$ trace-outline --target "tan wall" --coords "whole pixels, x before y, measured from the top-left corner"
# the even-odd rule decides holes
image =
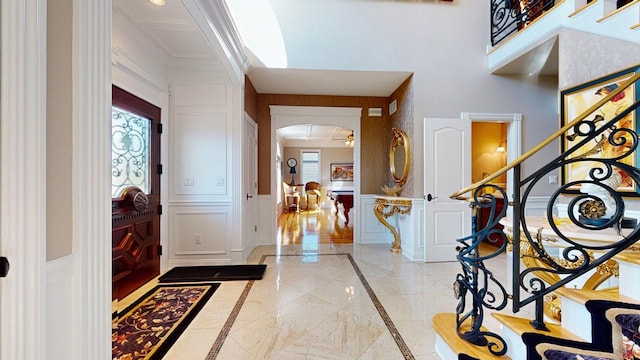
[[[390,116],[390,127],[388,131],[387,142],[386,147],[389,148],[391,139],[391,128],[397,128],[406,132],[410,140],[410,151],[413,153],[417,139],[414,135],[414,108],[413,85],[413,76],[411,76],[392,93],[388,100],[389,104],[396,99],[397,105],[397,111]],[[421,195],[414,193],[414,173],[415,169],[413,157],[412,156],[409,166],[410,168],[407,180],[401,192],[402,196],[412,197]],[[388,181],[387,185],[392,186],[395,184],[391,177],[391,173],[389,169],[389,159],[386,159],[386,169],[388,176]],[[402,174],[402,170],[396,169],[397,173]]]
[[[387,183],[388,165],[386,171],[382,171],[388,158],[388,148],[384,144],[389,132],[387,99],[383,97],[326,96],[312,95],[257,94],[256,109],[256,115],[254,119],[258,124],[258,191],[259,195],[270,194],[270,167],[274,162],[275,155],[271,153],[271,126],[270,105],[299,106],[350,107],[362,107],[361,124],[361,139],[355,139],[361,142],[361,194],[380,194],[379,186]],[[368,117],[368,108],[383,108],[383,117]]]
[[[301,172],[300,165],[301,164],[300,155],[301,150],[321,150],[321,183],[323,187],[331,188],[333,184],[335,187],[336,183],[332,183],[330,179],[330,163],[353,163],[354,153],[353,148],[346,147],[342,148],[329,147],[321,148],[284,147],[283,156],[284,161],[292,157],[298,161],[298,165],[297,169],[298,173],[295,177],[297,183],[300,183],[301,179],[300,172]],[[283,178],[287,183],[291,181],[291,176],[289,173],[289,169],[285,164],[283,171]],[[343,181],[337,184],[339,186],[345,185],[346,182]],[[353,186],[353,183],[347,185]]]
[[[255,88],[248,77],[245,75],[245,80],[244,103],[244,109],[247,114],[255,121],[256,121],[257,112],[256,107],[256,103],[258,94]]]
[[[70,178],[72,171],[72,120],[73,116],[72,83],[72,24],[73,4],[71,0],[57,1],[56,6],[47,6],[47,104],[46,108],[47,126],[47,193],[47,233],[46,256],[47,260],[57,259],[72,253],[73,226],[71,188],[73,182]]]

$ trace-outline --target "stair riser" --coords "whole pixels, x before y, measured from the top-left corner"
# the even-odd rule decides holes
[[[626,262],[621,260],[619,263],[619,271],[620,275],[619,284],[619,291],[620,295],[626,296],[635,300],[640,301],[640,285],[637,280],[640,279],[640,265]]]
[[[458,356],[442,338],[439,334],[436,333],[435,346],[435,351],[440,360],[457,360]]]
[[[561,302],[562,310],[562,326],[576,335],[580,337],[586,342],[591,342],[592,335],[591,332],[591,315],[587,310],[584,305],[567,298],[562,298]]]
[[[526,347],[522,340],[521,336],[510,329],[504,326],[502,330],[502,335],[508,346],[507,355],[513,359],[522,359],[523,354],[527,353]]]

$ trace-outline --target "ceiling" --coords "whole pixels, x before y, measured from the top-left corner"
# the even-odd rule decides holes
[[[413,73],[401,71],[352,71],[301,69],[279,69],[267,68],[257,60],[250,50],[246,49],[247,56],[254,66],[247,75],[259,94],[285,94],[388,97]],[[113,0],[114,18],[122,16],[127,18],[149,37],[173,59],[189,58],[217,60],[214,53],[180,0],[167,0],[164,6],[153,5],[147,0]],[[288,146],[328,146],[344,146],[344,141],[351,130],[332,126],[310,125],[302,125],[284,129],[278,132],[279,138]],[[524,60],[525,64],[514,62],[501,69],[501,73],[515,73],[533,70],[525,66],[533,63],[537,64],[537,71],[544,73],[551,73],[558,70],[552,68],[557,61],[549,61],[557,52],[557,42],[549,42],[538,51],[527,54],[528,58]]]
[[[352,130],[340,127],[325,125],[307,124],[305,125],[299,125],[284,127],[276,130],[276,136],[278,140],[283,146],[292,147],[346,147],[345,142],[348,136],[352,134]]]
[[[317,70],[297,69],[273,69],[262,67],[253,67],[247,75],[259,94],[290,94],[387,97],[405,80],[410,76],[411,72]],[[153,5],[147,0],[113,0],[114,10],[127,18],[151,38],[173,58],[209,58],[215,56],[180,0],[168,0],[164,6]],[[251,60],[251,54],[247,54]]]
[[[388,97],[410,76],[410,72],[315,70],[303,69],[272,69],[264,67],[253,67],[247,75],[258,93],[269,94],[322,95]],[[113,0],[114,12],[127,18],[151,38],[172,58],[210,58],[215,56],[181,1],[168,0],[164,6],[153,5],[147,0]],[[345,141],[353,130],[334,126],[308,124],[282,128],[277,130],[277,137],[284,146],[299,147],[345,147]],[[252,59],[252,55],[248,50],[248,57]],[[258,66],[263,66],[257,61]]]
[[[248,76],[258,93],[265,94],[329,95],[344,96],[361,96],[388,97],[410,76],[410,72],[355,71],[316,70],[282,69],[254,68],[249,71]]]
[[[127,18],[155,41],[158,46],[165,50],[168,55],[174,58],[209,58],[215,56],[189,14],[180,1],[168,0],[164,6],[153,5],[147,0],[112,0],[114,12]]]

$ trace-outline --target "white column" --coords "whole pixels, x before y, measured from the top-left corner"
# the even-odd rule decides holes
[[[1,5],[1,71],[0,164],[0,255],[9,258],[10,270],[7,277],[0,279],[0,359],[45,359],[45,287],[46,179],[46,143],[45,122],[46,58],[46,0],[2,0]]]
[[[70,359],[111,359],[111,227],[110,166],[111,132],[110,128],[111,98],[111,18],[112,4],[111,0],[90,1],[74,0],[73,29],[73,93],[74,102],[72,131],[73,145],[73,168],[70,180],[73,181],[72,201],[73,221],[73,253],[76,258],[74,273],[75,294],[69,294],[77,311],[72,321],[74,345]]]

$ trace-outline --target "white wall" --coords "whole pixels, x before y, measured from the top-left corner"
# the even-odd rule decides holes
[[[415,101],[413,134],[423,134],[421,119],[428,117],[445,117],[458,118],[461,112],[500,113],[523,113],[523,152],[533,147],[552,133],[558,124],[556,82],[554,77],[547,78],[534,76],[513,77],[492,75],[487,70],[486,48],[489,43],[490,4],[486,1],[460,0],[453,2],[427,1],[413,2],[361,1],[323,1],[271,0],[276,15],[287,14],[292,16],[279,16],[286,43],[289,67],[295,68],[397,71],[414,71],[413,80]],[[414,166],[414,197],[423,197],[423,145],[421,136],[413,136],[412,154]],[[314,33],[314,29],[327,29],[311,41],[300,34]],[[524,172],[529,173],[539,168],[537,163],[524,164]],[[319,22],[328,18],[332,19],[330,28]],[[543,150],[549,155],[558,152],[556,147]],[[362,49],[368,49],[364,57]]]
[[[167,72],[169,60],[169,55],[152,41],[129,21],[125,16],[114,8],[112,23],[112,80],[113,84],[161,108],[161,123],[165,124],[165,130],[169,119],[169,83]],[[167,217],[166,212],[161,216],[161,229],[160,240],[164,250],[169,246]],[[161,163],[166,164],[168,160],[168,134],[166,130],[161,136]],[[166,206],[168,193],[166,185],[168,175],[166,171],[161,177],[161,203]],[[167,270],[167,256],[161,256],[161,271]]]
[[[161,143],[164,172],[161,179],[162,201],[164,212],[161,218],[161,242],[165,251],[161,261],[161,272],[177,265],[187,265],[243,262],[249,250],[243,248],[240,201],[234,197],[240,192],[232,179],[238,177],[241,161],[240,150],[242,137],[240,127],[240,87],[231,85],[223,67],[212,54],[212,59],[179,59],[173,58],[115,9],[113,21],[113,83],[160,107],[164,130]]]
[[[169,161],[170,177],[168,181],[169,193],[168,203],[170,247],[168,253],[169,268],[174,266],[235,263],[244,261],[245,256],[242,244],[242,225],[239,206],[241,202],[234,198],[234,186],[240,186],[233,172],[242,167],[240,151],[234,151],[234,144],[240,144],[241,134],[234,130],[234,124],[242,121],[234,118],[233,107],[240,107],[234,92],[234,87],[227,84],[226,79],[215,64],[193,67],[185,62],[171,69],[172,114],[169,129],[170,156]]]

